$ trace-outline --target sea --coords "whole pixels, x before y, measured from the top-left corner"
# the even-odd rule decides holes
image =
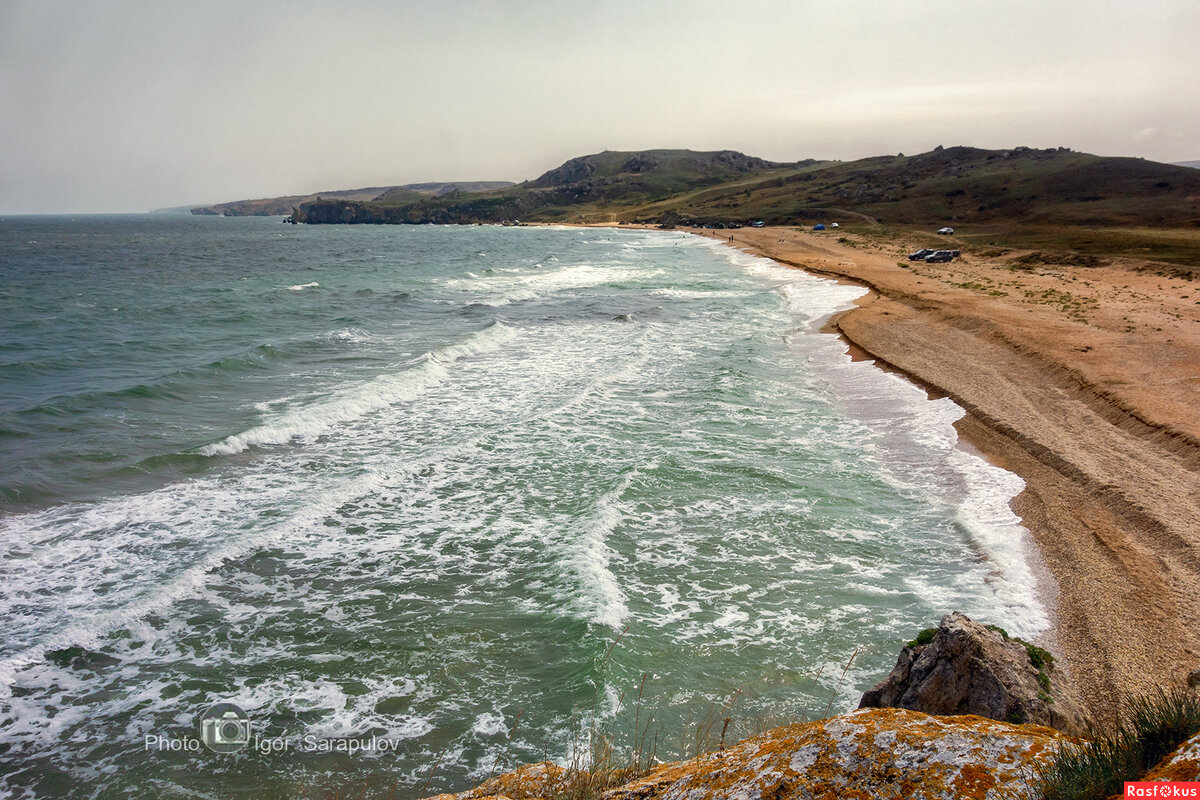
[[[891,668],[903,643],[954,609],[1028,638],[1048,627],[1029,538],[1008,505],[1024,484],[959,443],[953,424],[964,411],[867,361],[852,361],[844,342],[821,326],[865,293],[685,232],[542,227],[281,225],[278,218],[136,216],[0,217],[0,796],[8,798],[410,798],[463,789],[524,763],[548,760],[567,765],[677,759],[771,727],[846,711]]]

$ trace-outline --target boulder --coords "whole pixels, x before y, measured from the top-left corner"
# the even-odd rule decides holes
[[[1053,656],[1043,649],[1012,637],[999,628],[976,623],[957,611],[942,618],[938,628],[927,631],[904,647],[890,675],[862,696],[859,708],[903,708],[938,715],[970,714],[1013,723],[1036,723],[1077,734],[1085,732],[1090,724],[1065,675],[1055,669]]]
[[[1017,726],[972,716],[936,717],[901,709],[864,709],[825,720],[777,728],[728,748],[686,761],[659,765],[644,777],[598,794],[600,800],[759,800],[840,800],[844,798],[947,800],[954,798],[1005,798],[1025,795],[1037,765],[1046,761],[1065,742],[1075,741],[1053,729],[1029,725]],[[483,800],[499,795],[518,800],[549,798],[565,787],[562,770],[544,762],[492,779],[474,790],[456,795],[441,795],[437,800]]]

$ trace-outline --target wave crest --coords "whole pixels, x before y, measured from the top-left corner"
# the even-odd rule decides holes
[[[473,334],[464,341],[425,353],[416,366],[395,374],[381,375],[365,383],[336,390],[332,394],[303,406],[286,410],[270,421],[200,448],[196,452],[203,456],[233,455],[256,446],[285,444],[295,439],[312,438],[329,432],[334,426],[352,421],[395,404],[414,400],[428,389],[443,382],[448,375],[447,367],[460,359],[498,350],[515,336],[514,330],[496,321]]]

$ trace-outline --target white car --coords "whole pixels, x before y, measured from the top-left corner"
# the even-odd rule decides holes
[[[955,230],[951,227],[944,227],[939,229],[936,233],[940,235],[953,235]]]

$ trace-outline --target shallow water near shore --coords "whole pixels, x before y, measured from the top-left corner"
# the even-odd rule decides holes
[[[597,229],[285,226],[270,218],[2,218],[0,226],[0,670],[0,793],[17,797],[345,795],[406,798],[461,788],[525,761],[569,759],[593,714],[623,748],[651,712],[659,757],[687,754],[695,725],[730,701],[731,735],[844,710],[891,667],[902,642],[954,609],[1031,638],[1048,625],[1026,559],[1026,537],[1007,504],[1022,482],[956,445],[957,407],[850,356],[819,324],[863,292],[681,233]],[[244,707],[259,740],[292,742],[283,753],[250,747],[230,756],[165,746],[199,736],[199,714],[218,701]],[[305,741],[387,740],[390,745],[365,753],[306,751]]]

